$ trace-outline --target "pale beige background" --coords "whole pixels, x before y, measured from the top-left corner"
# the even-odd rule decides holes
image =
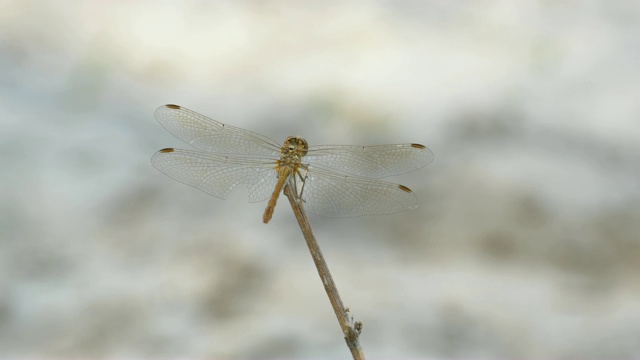
[[[628,359],[640,356],[640,6],[635,1],[186,1],[0,1],[0,357],[261,358],[348,358],[348,351],[287,202],[280,202],[271,225],[260,223],[264,204],[248,204],[239,190],[224,202],[169,179],[149,165],[149,156],[162,147],[188,147],[167,133],[152,117],[156,106],[174,102],[230,124],[260,132],[280,142],[288,135],[302,135],[312,144],[424,143],[434,151],[437,160],[427,168],[393,179],[414,189],[422,206],[418,210],[394,215],[348,219],[311,218],[344,300],[364,326],[361,342],[369,358],[532,358]]]

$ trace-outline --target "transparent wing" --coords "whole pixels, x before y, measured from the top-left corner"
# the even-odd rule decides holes
[[[409,172],[428,165],[433,160],[434,156],[430,149],[420,144],[395,144],[391,145],[365,146],[320,146],[310,147],[307,155],[303,158],[303,162],[313,165],[317,165],[326,168],[336,170],[342,173],[361,177],[380,178]]]
[[[265,156],[270,157],[279,157],[279,145],[272,140],[266,137],[253,132],[221,123],[198,113],[177,105],[165,105],[158,108],[155,113],[155,117],[163,127],[173,135],[200,150],[219,154]]]
[[[356,177],[343,176],[321,169],[310,167],[302,191],[302,197],[304,201],[304,208],[308,211],[322,216],[335,217],[352,217],[364,215],[384,214],[397,212],[416,208],[418,204],[414,193],[404,186],[383,181]]]
[[[277,179],[274,161],[217,155],[198,151],[178,149],[164,149],[155,153],[151,159],[152,165],[165,174],[176,180],[199,189],[211,195],[225,199],[233,188],[239,185],[245,185],[249,191],[248,197],[250,202],[256,202],[263,201],[269,198],[275,187]]]

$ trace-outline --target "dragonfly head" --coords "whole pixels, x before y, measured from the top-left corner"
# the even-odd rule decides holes
[[[300,137],[290,136],[285,140],[283,145],[282,150],[283,155],[295,155],[301,158],[307,154],[308,148],[308,144],[306,140]]]

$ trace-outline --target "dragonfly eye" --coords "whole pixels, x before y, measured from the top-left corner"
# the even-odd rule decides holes
[[[300,137],[290,136],[285,141],[283,145],[282,149],[285,149],[290,152],[297,152],[301,157],[307,154],[308,146],[306,140]]]
[[[298,137],[293,136],[291,136],[286,139],[283,146],[287,146],[290,149],[294,149],[306,143],[307,142],[303,139]]]
[[[296,138],[299,151],[301,156],[305,156],[307,154],[308,150],[308,145],[307,141],[303,138]]]

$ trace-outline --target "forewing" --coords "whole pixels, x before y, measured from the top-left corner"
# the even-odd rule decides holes
[[[274,161],[227,156],[222,156],[199,151],[176,149],[164,149],[155,153],[150,160],[153,166],[173,179],[197,188],[208,194],[225,199],[233,188],[240,184],[247,187],[249,191],[249,202],[256,202],[268,199],[275,186],[277,179]]]
[[[330,145],[311,147],[302,162],[338,171],[342,173],[361,177],[376,178],[381,178],[408,172],[421,168],[433,161],[434,156],[430,149],[420,144],[395,144],[391,145],[363,146],[335,146]]]
[[[221,123],[198,113],[177,105],[165,105],[158,108],[155,113],[155,117],[165,129],[178,138],[200,150],[220,154],[243,155],[254,155],[269,157],[278,157],[280,146],[271,139],[253,132]]]
[[[384,214],[397,212],[416,208],[418,206],[416,196],[409,189],[404,186],[383,181],[349,176],[339,176],[332,172],[310,167],[303,186],[299,184],[298,189],[302,189],[302,197],[304,201],[304,208],[310,212],[327,217],[352,217],[364,215]]]

